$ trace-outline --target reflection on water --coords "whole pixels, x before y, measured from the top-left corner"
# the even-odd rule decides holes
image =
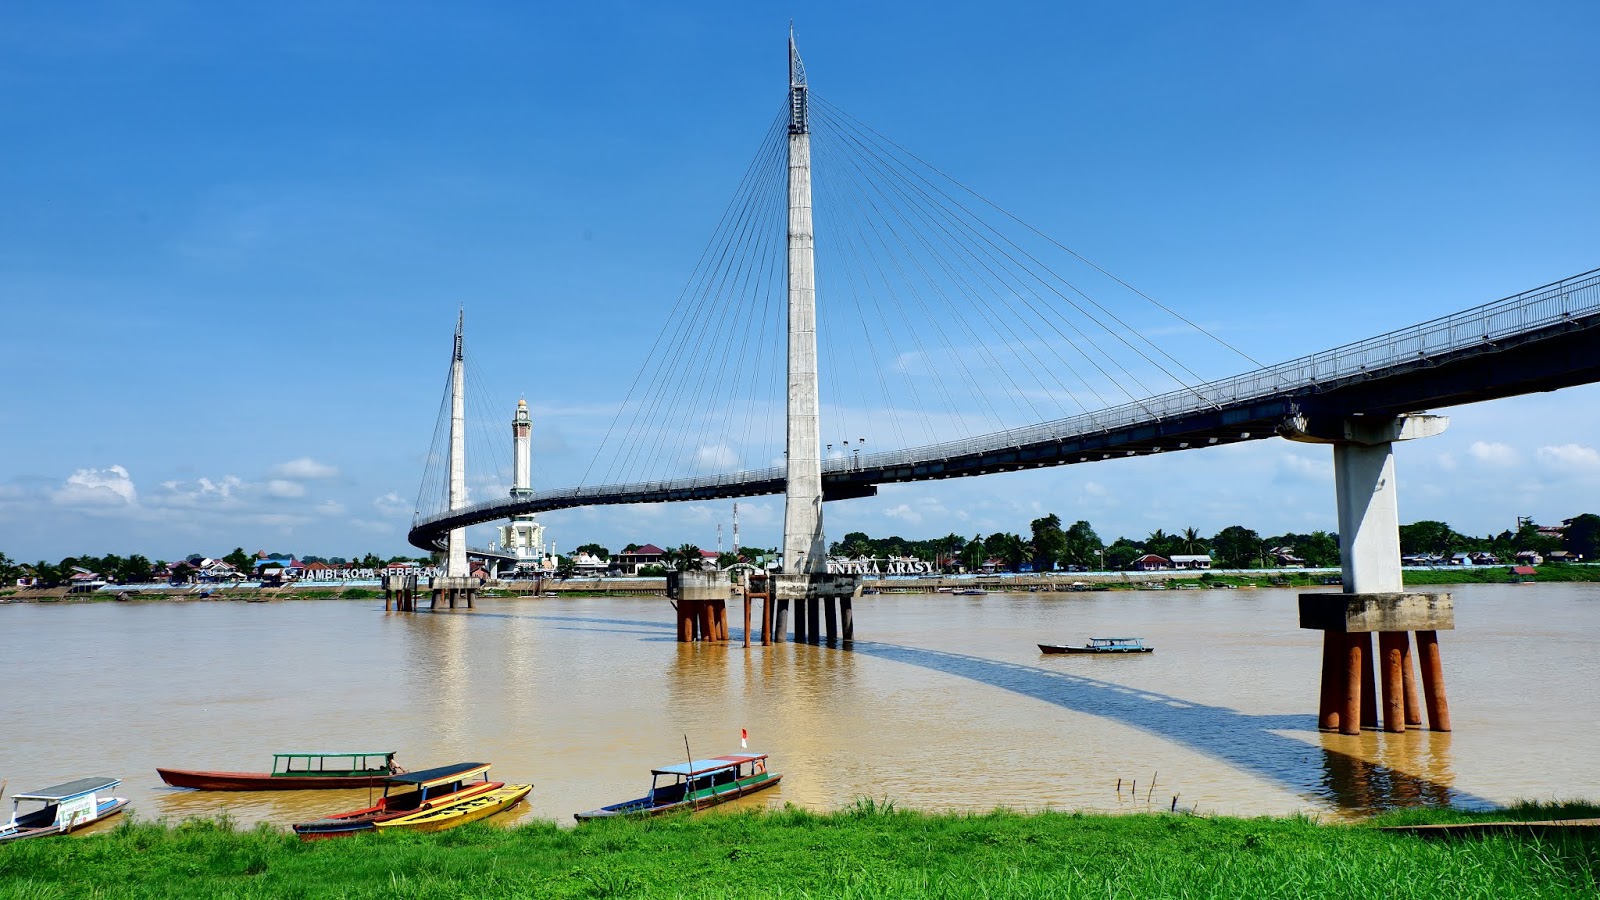
[[[176,819],[227,813],[242,822],[291,822],[368,804],[368,790],[229,794],[174,790],[159,783],[155,766],[262,771],[275,751],[396,750],[411,769],[460,761],[492,761],[496,779],[536,783],[529,802],[499,819],[553,818],[642,794],[651,768],[683,759],[735,751],[741,727],[786,777],[779,788],[736,801],[738,809],[795,803],[826,810],[868,795],[928,809],[1167,808],[1172,797],[1203,812],[1352,814],[1415,804],[1487,805],[1521,798],[1600,797],[1600,708],[1593,696],[1600,659],[1589,651],[1600,625],[1600,588],[1583,585],[1474,586],[1457,589],[1458,630],[1441,636],[1456,733],[1324,735],[1314,730],[1321,635],[1296,628],[1295,594],[1288,591],[870,597],[857,605],[858,641],[851,650],[807,645],[739,646],[678,644],[666,600],[650,598],[487,599],[476,609],[399,615],[362,602],[76,604],[0,606],[0,628],[7,637],[9,681],[0,699],[0,773],[16,790],[98,773],[122,777],[140,816]],[[1158,650],[1147,657],[1041,656],[1034,645],[1115,633],[1142,635]],[[1136,803],[1118,781],[1141,784]]]

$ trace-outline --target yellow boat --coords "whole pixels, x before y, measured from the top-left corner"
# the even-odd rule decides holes
[[[392,829],[407,829],[425,832],[438,832],[483,819],[509,808],[524,798],[532,790],[533,784],[510,785],[464,799],[460,802],[421,811],[412,814],[374,823],[380,831]]]

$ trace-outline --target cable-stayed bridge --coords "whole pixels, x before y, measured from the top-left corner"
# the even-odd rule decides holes
[[[828,500],[871,495],[879,484],[925,481],[1203,448],[1280,436],[1297,418],[1386,417],[1600,381],[1600,270],[1594,270],[1496,301],[1368,339],[1216,381],[1064,419],[949,442],[827,460],[822,465],[823,497]],[[585,506],[720,499],[784,493],[786,469],[780,466],[717,475],[552,489],[479,502],[418,519],[410,534],[413,545],[437,550],[450,530],[518,515]]]

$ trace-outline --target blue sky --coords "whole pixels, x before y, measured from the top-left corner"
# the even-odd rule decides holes
[[[466,305],[470,345],[501,434],[520,395],[534,408],[536,487],[569,485],[581,475],[784,95],[784,32],[793,14],[814,90],[955,177],[1264,361],[1277,361],[1474,305],[1600,265],[1593,103],[1600,81],[1589,40],[1600,28],[1594,4],[908,4],[580,4],[280,3],[258,8],[155,2],[72,5],[11,2],[0,14],[0,435],[0,551],[25,560],[84,552],[222,553],[236,546],[326,554],[402,553],[438,405],[455,309]],[[1092,521],[1103,536],[1242,523],[1267,533],[1334,527],[1329,453],[1275,441],[1199,453],[885,490],[880,498],[828,505],[828,530],[918,536],[1017,530],[1045,511]],[[1441,518],[1478,533],[1600,510],[1600,389],[1586,388],[1453,410],[1448,434],[1400,450],[1401,519]],[[728,504],[564,511],[543,517],[563,550],[585,541],[713,544]],[[745,543],[776,544],[781,498],[741,503]],[[819,222],[820,301],[826,316],[829,262]],[[1240,365],[1209,356],[1195,364],[1219,376]]]

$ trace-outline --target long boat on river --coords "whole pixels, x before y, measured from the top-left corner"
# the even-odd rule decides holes
[[[489,763],[468,762],[391,776],[385,783],[383,796],[375,804],[365,808],[331,815],[308,822],[293,824],[293,831],[304,841],[334,838],[375,831],[377,823],[452,804],[505,787],[503,783],[488,780]]]
[[[783,776],[767,771],[767,754],[741,753],[685,762],[653,769],[651,790],[646,796],[574,815],[578,822],[614,817],[640,817],[707,808],[777,785]]]
[[[129,799],[102,795],[121,784],[119,779],[104,777],[88,777],[38,790],[13,795],[13,812],[10,820],[0,824],[0,842],[68,833],[95,823],[119,812],[129,804]],[[40,806],[23,812],[24,802]]]
[[[1116,637],[1112,638],[1091,638],[1086,645],[1037,644],[1043,654],[1139,654],[1153,652],[1154,648],[1144,644],[1142,638]]]
[[[381,819],[374,823],[379,831],[406,829],[424,832],[438,832],[481,820],[510,808],[522,800],[532,790],[533,784],[509,784],[434,807],[391,818]]]
[[[157,772],[166,783],[172,786],[216,791],[252,791],[334,789],[383,786],[391,776],[405,772],[393,761],[397,751],[306,753],[275,753],[271,772],[233,772],[158,768]]]

